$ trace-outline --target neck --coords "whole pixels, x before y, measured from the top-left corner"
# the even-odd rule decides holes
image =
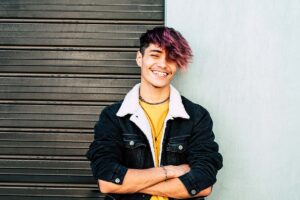
[[[143,100],[149,103],[155,104],[156,103],[161,102],[169,98],[170,92],[170,85],[167,87],[159,88],[152,86],[148,87],[141,83],[140,88],[140,96],[141,96]]]

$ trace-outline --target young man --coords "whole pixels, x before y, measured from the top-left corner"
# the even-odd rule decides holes
[[[198,199],[209,195],[216,180],[217,171],[222,167],[222,157],[218,152],[218,146],[214,139],[214,135],[212,131],[212,121],[208,112],[202,107],[181,96],[178,92],[170,83],[176,73],[177,68],[185,68],[193,55],[187,42],[178,31],[167,27],[157,27],[143,34],[140,39],[140,49],[137,53],[136,60],[137,64],[141,69],[141,83],[134,86],[122,101],[107,107],[103,110],[98,121],[95,126],[95,137],[87,154],[94,176],[98,181],[99,188],[102,193],[107,194],[106,199],[142,199],[149,200],[184,199],[196,197]]]

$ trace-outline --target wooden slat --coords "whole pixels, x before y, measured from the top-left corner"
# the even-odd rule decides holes
[[[33,114],[19,113],[15,114],[11,113],[5,113],[7,114],[2,114],[4,115],[0,117],[1,120],[5,119],[6,120],[39,120],[56,121],[60,120],[69,121],[95,121],[95,120],[97,117],[97,115],[87,114],[80,114],[76,115],[68,114],[58,114],[60,113],[54,114],[47,114],[48,113],[42,114]],[[46,114],[47,115],[47,118],[45,119],[44,120]]]
[[[15,141],[8,141],[2,140],[0,144],[1,147],[13,147],[18,148],[22,146],[22,147],[29,148],[57,148],[64,149],[62,148],[69,149],[83,149],[83,148],[87,149],[88,145],[91,142],[79,142],[81,141],[74,142],[70,142],[52,141],[54,142],[49,141],[41,142],[37,143],[36,141],[19,141],[13,140]]]
[[[20,45],[43,46],[92,46],[127,47],[137,47],[139,44],[138,40],[141,33],[148,29],[154,28],[154,25],[135,25],[113,24],[63,24],[55,23],[57,24],[41,23],[0,23],[0,45]]]
[[[95,101],[99,102],[104,101],[118,101],[122,99],[131,87],[139,81],[138,79],[115,79],[101,78],[103,79],[95,78],[65,78],[21,77],[0,77],[0,100],[8,100],[12,99],[17,100],[26,100],[65,101]]]
[[[93,127],[97,119],[99,114],[103,108],[103,106],[84,106],[62,105],[20,105],[0,104],[0,126],[5,127],[17,127],[54,128],[89,128]]]
[[[67,93],[71,93],[78,94],[76,93],[85,94],[103,94],[107,95],[112,94],[118,95],[120,94],[122,95],[127,93],[128,89],[129,88],[108,88],[84,87],[55,87],[47,86],[43,87],[35,86],[12,86],[6,85],[2,86],[1,84],[0,89],[0,93],[9,92],[14,93],[12,92],[19,93],[29,93],[27,92],[36,93],[56,93],[54,92],[66,94]]]
[[[58,187],[52,186],[54,187],[41,186],[37,187],[33,186],[0,186],[0,199],[11,200],[18,200],[22,199],[29,200],[35,199],[38,200],[58,200],[56,199],[65,200],[72,200],[77,199],[75,200],[94,199],[103,199],[103,195],[100,195],[96,187],[94,188],[67,187]]]
[[[78,92],[78,90],[72,93],[69,93],[72,91],[68,91],[65,93],[56,91],[54,92],[48,93],[47,88],[45,89],[40,87],[38,88],[18,88],[18,90],[21,89],[28,90],[26,89],[31,90],[37,89],[33,92],[28,91],[22,92],[4,92],[0,91],[0,95],[1,95],[0,99],[13,99],[18,100],[16,99],[27,100],[67,100],[74,101],[72,100],[93,101],[118,101],[122,99],[125,95],[121,94],[109,94],[101,93],[97,94],[93,93],[86,93],[89,91],[87,91],[80,93],[79,94],[80,90]],[[8,89],[12,89],[13,90],[15,88],[9,88],[5,87]],[[51,88],[51,90],[55,89],[57,88]],[[65,91],[68,88],[64,88]],[[85,88],[81,88],[82,91]],[[91,90],[90,88],[86,90]],[[1,91],[1,86],[0,89]]]
[[[7,114],[19,114],[23,113],[26,114],[39,114],[52,115],[57,114],[57,115],[61,114],[78,115],[94,115],[99,114],[99,113],[103,108],[104,107],[100,105],[98,106],[87,106],[59,105],[54,105],[56,106],[48,105],[18,105],[0,104],[0,113],[2,118]]]
[[[0,153],[0,158],[3,159],[8,159],[6,160],[13,159],[29,159],[33,160],[35,159],[39,159],[54,160],[52,159],[59,160],[86,160],[86,157],[84,156],[56,156],[38,155],[6,155],[1,155]],[[19,182],[18,184],[20,184]]]
[[[83,133],[77,133],[67,132],[69,133],[61,132],[33,132],[17,131],[19,132],[13,131],[0,131],[0,141],[33,141],[42,142],[49,141],[53,142],[53,141],[74,142],[78,141],[85,142],[91,142],[93,138],[93,136],[92,131]]]
[[[94,179],[91,175],[90,169],[85,171],[76,169],[77,170],[47,170],[47,172],[44,171],[40,169],[34,170],[35,169],[26,168],[28,169],[23,169],[18,172],[10,170],[1,170],[0,179],[1,181],[12,182],[45,182],[46,179],[48,184],[49,183],[65,183],[82,184],[86,184],[90,183],[94,181]]]
[[[86,121],[73,121],[75,120],[70,121],[62,120],[63,121],[55,120],[36,120],[28,119],[30,120],[19,119],[15,119],[15,122],[14,122],[10,119],[6,120],[1,120],[0,122],[0,126],[7,127],[13,127],[36,128],[86,128],[93,127],[95,123],[96,122]]]
[[[52,144],[51,142],[48,146],[43,146],[32,143],[29,144],[25,143],[22,144],[21,142],[13,144],[13,142],[10,143],[6,142],[7,143],[1,142],[0,146],[1,154],[9,155],[13,156],[17,155],[21,155],[26,156],[24,155],[39,156],[84,156],[86,153],[88,149],[89,143],[85,143],[82,147],[75,146],[79,144],[78,143],[70,144],[74,146],[68,147],[62,146],[66,144],[67,143],[61,143],[57,142]],[[31,145],[33,144],[37,146],[35,146]]]
[[[0,17],[13,18],[68,18],[75,19],[73,18],[86,19],[112,19],[117,20],[123,19],[138,20],[142,19],[153,20],[163,20],[163,1],[159,0],[153,0],[149,1],[145,0],[87,0],[84,1],[76,0],[68,1],[70,0],[55,0],[51,1],[47,0],[1,0],[0,5]]]
[[[92,130],[90,130],[90,134],[76,133],[64,133],[54,132],[50,133],[32,132],[0,132],[0,155],[27,155],[36,156],[40,155],[47,156],[80,156],[85,157],[88,147],[91,142],[93,138]],[[0,160],[0,174],[4,164],[6,166],[13,162],[8,159],[6,164]],[[43,166],[50,166],[48,164]],[[30,160],[33,162],[35,160]],[[15,121],[18,123],[18,120]]]
[[[14,73],[18,72],[29,73],[51,73],[74,74],[80,73],[84,74],[139,74],[140,70],[135,61],[135,52],[120,52],[86,51],[49,51],[27,50],[0,50],[0,72],[9,72]]]
[[[129,88],[135,84],[138,80],[139,79],[120,79],[104,78],[100,79],[96,78],[57,78],[55,77],[51,78],[29,77],[1,77],[0,75],[0,85],[3,86],[11,85],[12,86],[53,86],[62,87],[60,86],[73,87],[104,87],[109,88],[124,87]]]
[[[86,171],[90,171],[90,165],[89,161],[76,161],[72,160],[68,161],[62,160],[26,160],[10,159],[8,160],[0,159],[0,168],[3,169],[8,169],[15,170],[21,173],[22,173],[22,169],[29,169],[50,170],[59,170],[57,169],[64,170],[73,170],[77,169]]]

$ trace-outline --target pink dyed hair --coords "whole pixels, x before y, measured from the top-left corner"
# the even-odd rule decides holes
[[[140,51],[144,56],[144,52],[147,47],[151,44],[159,45],[162,49],[166,50],[167,55],[167,59],[169,59],[175,61],[180,69],[186,69],[189,62],[191,61],[192,57],[192,51],[187,41],[186,40],[179,32],[172,28],[168,27],[156,27],[151,30],[147,30],[147,32],[143,33],[140,38]]]

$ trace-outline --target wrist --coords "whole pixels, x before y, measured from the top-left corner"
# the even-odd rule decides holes
[[[163,172],[164,172],[165,180],[165,182],[168,178],[168,172],[165,166],[162,166]]]
[[[165,170],[167,175],[167,179],[177,178],[176,177],[176,171],[174,171],[174,166],[170,165],[166,165],[168,166],[163,166]]]

